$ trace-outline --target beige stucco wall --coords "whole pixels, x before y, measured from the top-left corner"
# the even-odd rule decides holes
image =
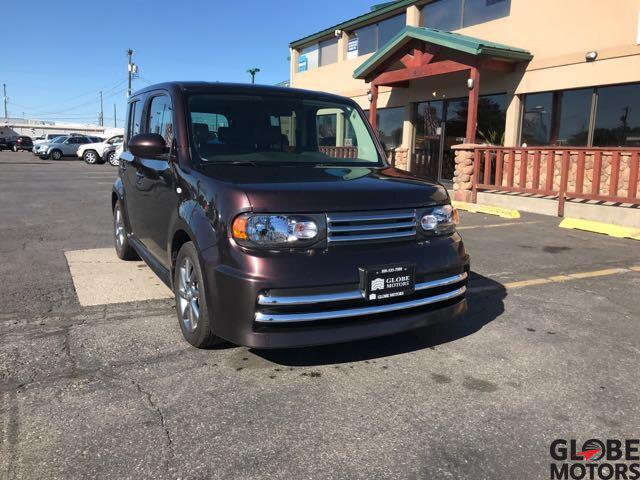
[[[501,93],[505,92],[510,96],[506,122],[505,143],[512,146],[517,139],[519,98],[512,95],[533,92],[640,81],[640,47],[638,39],[640,0],[511,0],[511,16],[458,30],[460,33],[529,50],[534,56],[533,60],[513,74],[499,74],[482,71],[480,94]],[[299,73],[291,68],[291,83],[293,87],[333,92],[354,98],[364,108],[368,108],[367,92],[368,84],[353,78],[353,71],[371,55],[365,55],[349,61],[342,52],[337,63]],[[458,97],[468,95],[465,73],[412,81],[409,88],[381,88],[378,103],[379,108],[402,106],[412,102],[424,101],[436,97]],[[416,25],[416,8],[412,6],[407,10],[407,23]],[[586,63],[585,54],[593,50],[598,52],[597,62]],[[297,65],[297,51],[292,52],[292,65]],[[404,142],[409,142],[412,136],[405,131]],[[409,149],[411,144],[403,143]]]

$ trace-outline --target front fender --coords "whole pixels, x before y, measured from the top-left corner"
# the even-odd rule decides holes
[[[177,214],[171,223],[170,235],[168,237],[167,252],[171,255],[174,240],[180,231],[185,232],[194,243],[198,251],[201,252],[217,245],[218,241],[216,232],[210,220],[203,209],[197,202],[192,200],[183,202],[177,210]],[[170,264],[172,259],[169,258]]]
[[[115,193],[120,201],[124,204],[125,194],[124,189],[124,185],[122,181],[121,177],[117,176],[114,182],[113,189],[113,193]],[[115,202],[112,202],[112,207],[115,206]]]

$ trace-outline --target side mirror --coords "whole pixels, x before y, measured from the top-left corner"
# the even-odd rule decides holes
[[[164,154],[168,152],[168,148],[164,139],[161,135],[153,133],[154,134],[141,134],[133,136],[129,141],[127,147],[132,154],[137,157],[142,157],[153,158]]]

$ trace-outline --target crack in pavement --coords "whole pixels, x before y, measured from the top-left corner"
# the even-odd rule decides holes
[[[151,393],[143,389],[139,382],[132,379],[128,380],[135,386],[139,393],[146,397],[148,403],[151,408],[157,415],[166,440],[168,449],[171,457],[175,459],[175,453],[171,434],[166,424],[165,416],[161,408],[154,401]],[[166,471],[170,472],[170,459],[166,458],[165,467]]]

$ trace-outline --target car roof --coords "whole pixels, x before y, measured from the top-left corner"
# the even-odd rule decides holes
[[[303,98],[310,98],[322,100],[345,102],[355,104],[355,102],[349,98],[324,92],[286,87],[237,83],[215,82],[189,81],[176,81],[172,82],[167,82],[151,85],[135,92],[132,97],[145,93],[163,89],[180,93],[204,93],[235,94],[274,95],[291,96]]]

